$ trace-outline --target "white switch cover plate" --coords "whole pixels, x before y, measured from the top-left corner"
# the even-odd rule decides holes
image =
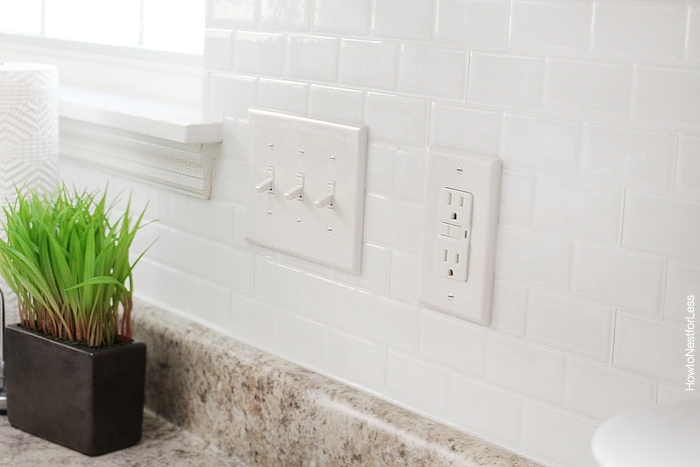
[[[429,155],[423,237],[421,275],[419,299],[421,303],[433,309],[486,325],[490,322],[493,290],[494,270],[502,164],[500,159],[448,149],[432,148]]]
[[[323,121],[300,116],[251,109],[249,113],[250,131],[249,140],[250,178],[247,193],[247,240],[252,243],[358,275],[361,269],[366,169],[367,127]]]

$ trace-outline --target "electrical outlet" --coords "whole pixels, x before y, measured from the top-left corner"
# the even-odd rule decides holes
[[[430,308],[483,324],[490,323],[501,174],[502,165],[500,159],[452,150],[432,148],[429,155],[423,239],[421,276],[419,298],[420,302]]]

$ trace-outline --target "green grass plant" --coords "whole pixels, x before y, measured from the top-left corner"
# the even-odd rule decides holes
[[[107,204],[107,189],[101,193],[72,190],[63,185],[52,195],[34,190],[17,190],[17,201],[4,208],[4,239],[0,239],[0,274],[18,297],[19,313],[22,326],[60,339],[93,347],[99,347],[130,341],[132,336],[131,321],[133,282],[132,270],[143,254],[130,263],[129,250],[137,232],[142,225],[145,208],[134,222],[131,215],[131,199],[122,215],[114,221],[110,221],[113,204]]]

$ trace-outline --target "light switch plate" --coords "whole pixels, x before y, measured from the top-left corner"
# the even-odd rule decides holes
[[[301,116],[251,109],[249,113],[250,121],[249,149],[250,161],[250,178],[247,193],[247,241],[354,274],[360,274],[363,231],[367,143],[367,127],[319,120]],[[269,190],[267,181],[270,177],[274,177]],[[296,196],[299,191],[296,186],[302,186],[301,194]],[[286,199],[294,193],[294,199]]]
[[[493,288],[495,256],[502,163],[500,159],[448,149],[432,148],[429,154],[423,236],[421,275],[419,298],[420,302],[430,308],[482,324],[490,323]],[[451,205],[453,196],[460,200],[456,208]],[[460,254],[460,260],[468,263],[457,263],[455,254]],[[471,214],[469,210],[469,201],[471,201]],[[450,227],[450,223],[460,224]]]

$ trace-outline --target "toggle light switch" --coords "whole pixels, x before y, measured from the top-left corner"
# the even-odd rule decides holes
[[[315,201],[314,204],[317,208],[325,208],[334,209],[335,187],[335,180],[328,180],[328,192]]]
[[[297,184],[284,193],[284,197],[288,200],[294,200],[303,201],[304,181],[304,174],[300,172],[297,175]]]
[[[267,178],[262,181],[256,185],[255,184],[255,189],[258,193],[262,193],[266,192],[274,195],[274,166],[267,166]]]

